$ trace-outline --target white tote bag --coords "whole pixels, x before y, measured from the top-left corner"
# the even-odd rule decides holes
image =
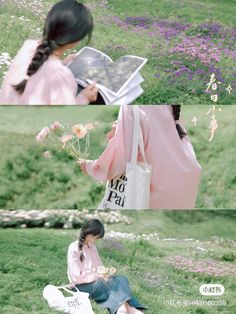
[[[75,287],[77,291],[78,292],[74,292],[70,290],[63,286],[61,286],[57,287],[53,285],[48,285],[44,288],[43,293],[43,297],[47,300],[49,307],[58,311],[71,314],[94,314],[89,297],[89,293],[81,292]],[[72,296],[65,297],[61,291],[59,290],[63,290],[70,294]]]
[[[140,125],[140,114],[138,106],[132,106],[134,115],[133,141],[132,150],[131,160],[126,166],[126,174],[121,175],[119,178],[116,178],[108,182],[106,188],[105,195],[98,209],[107,209],[105,208],[114,209],[149,209],[150,188],[151,174],[151,165],[147,164],[144,151],[144,147],[142,131]],[[144,163],[137,162],[138,154],[138,147],[139,147]]]

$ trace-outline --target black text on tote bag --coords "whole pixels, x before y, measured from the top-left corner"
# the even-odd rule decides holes
[[[142,131],[140,125],[140,114],[138,106],[132,106],[133,110],[134,117],[133,140],[131,159],[131,161],[127,163],[126,168],[126,173],[121,175],[119,178],[115,178],[107,183],[106,188],[105,195],[98,209],[149,209],[150,188],[151,174],[151,165],[147,164],[145,156],[144,147],[143,136]],[[137,162],[138,154],[138,149],[139,147],[144,162]]]

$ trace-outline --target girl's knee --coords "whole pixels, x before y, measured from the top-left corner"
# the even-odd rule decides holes
[[[116,278],[116,280],[123,282],[127,282],[128,284],[128,278],[125,276],[121,276],[123,275],[119,276],[115,276]]]
[[[107,282],[103,279],[101,278],[97,280],[96,285],[99,289],[106,289],[107,287]]]

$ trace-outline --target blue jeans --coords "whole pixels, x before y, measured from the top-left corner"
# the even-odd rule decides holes
[[[141,310],[145,309],[147,308],[140,303],[139,304],[138,300],[133,297],[130,289],[128,279],[124,276],[111,276],[107,282],[103,279],[99,279],[91,283],[81,284],[75,285],[81,292],[85,292],[89,293],[91,299],[97,302],[102,307],[109,310],[110,314],[115,314],[120,306],[124,303],[128,302],[130,306],[134,307]],[[74,288],[72,290],[76,291]]]

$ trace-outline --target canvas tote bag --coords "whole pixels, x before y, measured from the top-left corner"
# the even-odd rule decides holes
[[[99,209],[149,209],[150,188],[151,174],[151,165],[147,164],[144,151],[144,147],[142,131],[140,125],[140,114],[138,106],[132,106],[133,110],[134,117],[133,140],[132,149],[131,160],[126,166],[126,173],[117,178],[110,180],[107,184],[104,198],[103,199],[98,208]],[[138,154],[138,149],[139,147],[144,162],[137,162]]]
[[[75,286],[75,288],[78,292],[74,292],[70,290],[63,286],[60,286],[48,285],[44,288],[43,292],[43,296],[47,301],[50,308],[66,313],[73,314],[94,314],[89,297],[89,294],[84,292],[80,292]],[[70,294],[72,296],[65,297],[61,291],[59,290],[63,290]]]

